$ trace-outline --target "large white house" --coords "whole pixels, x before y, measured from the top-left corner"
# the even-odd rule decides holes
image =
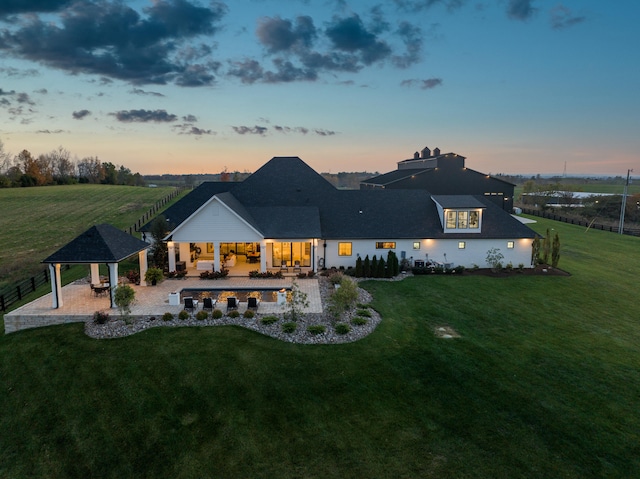
[[[188,268],[219,271],[224,265],[233,275],[233,268],[242,263],[255,263],[255,269],[266,271],[283,265],[316,271],[325,267],[354,267],[358,257],[386,257],[389,250],[414,264],[424,261],[432,261],[451,266],[485,267],[488,249],[498,248],[504,256],[504,264],[531,266],[531,246],[535,232],[481,195],[432,195],[426,190],[394,189],[338,190],[298,157],[275,157],[242,182],[205,182],[164,212],[169,232],[165,239],[169,246],[169,270]]]

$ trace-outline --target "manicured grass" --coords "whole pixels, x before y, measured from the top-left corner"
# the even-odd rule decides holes
[[[372,335],[352,345],[304,346],[281,342],[238,328],[153,329],[124,339],[99,341],[85,337],[79,324],[31,330],[0,337],[0,477],[192,478],[197,477],[307,478],[424,478],[566,478],[639,477],[640,466],[640,330],[636,296],[631,289],[640,270],[639,239],[541,220],[534,228],[543,233],[549,225],[559,231],[564,250],[559,266],[573,274],[569,277],[534,277],[516,274],[506,278],[435,276],[409,278],[399,282],[366,282],[383,321]],[[436,338],[434,328],[447,325],[462,336],[456,339]]]
[[[39,262],[94,224],[109,223],[117,227],[124,228],[131,226],[157,201],[169,194],[174,188],[152,188],[106,185],[71,185],[45,187],[0,189],[0,203],[2,210],[0,217],[0,236],[3,246],[0,250],[0,287],[9,283],[27,278],[45,268]]]

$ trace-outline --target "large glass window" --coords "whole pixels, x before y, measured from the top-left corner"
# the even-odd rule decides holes
[[[445,229],[479,229],[480,212],[475,210],[470,211],[464,210],[447,210],[445,213]]]
[[[474,229],[480,228],[479,227],[479,212],[477,211],[470,211],[469,214],[469,228]]]
[[[457,224],[459,229],[467,229],[468,227],[468,212],[466,211],[459,211],[458,214],[458,222]]]
[[[293,266],[296,261],[299,261],[301,266],[311,267],[311,242],[274,242],[272,250],[272,265],[279,266],[284,262],[289,266]]]
[[[376,249],[395,249],[396,247],[396,243],[394,242],[376,242]]]
[[[449,229],[455,229],[456,227],[456,211],[447,211],[446,214],[446,228]]]
[[[350,242],[339,242],[338,245],[338,255],[341,256],[352,256],[352,243]]]

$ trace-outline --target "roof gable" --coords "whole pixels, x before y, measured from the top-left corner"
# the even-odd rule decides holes
[[[130,235],[108,224],[102,224],[93,226],[41,262],[46,263],[116,263],[149,247],[149,244]]]

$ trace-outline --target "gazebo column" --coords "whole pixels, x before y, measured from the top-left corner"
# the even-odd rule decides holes
[[[148,268],[147,253],[147,249],[144,249],[138,253],[139,259],[139,264],[140,276],[141,280],[140,282],[140,286],[146,286],[146,281],[144,280],[146,272]]]
[[[175,244],[172,240],[167,243],[168,251],[168,264],[169,272],[175,272],[176,270],[176,257]]]
[[[97,284],[101,282],[100,280],[99,271],[99,264],[95,263],[91,263],[90,266],[90,275],[91,279],[90,280],[91,284]]]
[[[267,270],[267,245],[265,240],[260,241],[260,271],[262,272],[266,272]]]
[[[213,242],[214,260],[214,271],[221,271],[221,265],[220,258],[221,256],[219,248],[220,246],[219,242]]]
[[[52,293],[52,308],[56,309],[62,307],[63,305],[61,290],[60,263],[54,264],[49,264],[49,269],[51,285]]]
[[[115,291],[118,284],[118,263],[108,263],[107,265],[109,270],[109,274],[110,298],[111,308],[116,308],[115,299]]]

